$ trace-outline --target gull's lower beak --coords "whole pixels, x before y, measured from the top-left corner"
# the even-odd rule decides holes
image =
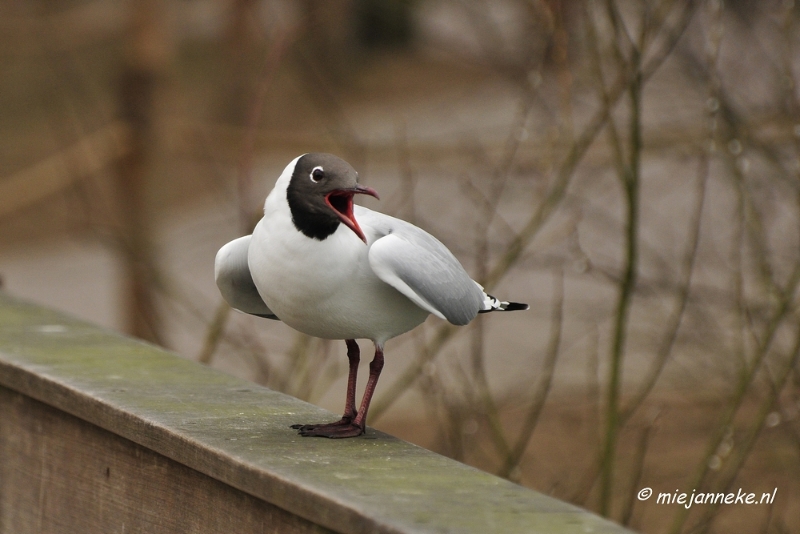
[[[342,223],[348,227],[366,244],[367,242],[366,237],[355,219],[353,211],[353,196],[356,194],[364,194],[372,196],[379,200],[379,194],[373,189],[359,184],[351,189],[341,189],[332,191],[325,196],[325,202],[336,214]]]

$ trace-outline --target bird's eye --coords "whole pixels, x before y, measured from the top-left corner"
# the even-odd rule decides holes
[[[315,182],[320,182],[325,176],[325,174],[322,168],[318,166],[313,169],[310,175],[311,180]]]

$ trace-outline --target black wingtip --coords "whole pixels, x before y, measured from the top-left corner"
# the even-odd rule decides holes
[[[494,311],[515,311],[528,310],[530,305],[524,303],[510,302],[496,302],[495,307],[479,311],[479,313],[488,313]]]

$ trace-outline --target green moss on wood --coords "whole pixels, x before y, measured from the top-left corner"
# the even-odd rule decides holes
[[[300,438],[288,425],[300,422],[334,420],[337,416],[296,399],[191,362],[153,346],[112,333],[51,311],[0,295],[0,384],[88,421],[212,477],[319,524],[344,532],[477,532],[616,533],[625,530],[590,513],[373,430],[361,438],[342,440]]]

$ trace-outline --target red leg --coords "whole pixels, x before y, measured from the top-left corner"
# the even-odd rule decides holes
[[[384,364],[383,348],[376,344],[376,350],[374,358],[370,365],[370,373],[359,412],[353,422],[354,425],[360,427],[363,433],[366,426],[366,420],[368,409]]]
[[[355,340],[350,339],[346,340],[347,348],[347,354],[349,362],[349,370],[345,411],[342,419],[348,419],[348,422],[352,421],[357,415],[355,403],[358,367],[360,360],[360,350],[358,345]]]
[[[355,405],[355,400],[357,380],[358,366],[360,362],[360,350],[356,341],[352,339],[345,340],[347,347],[347,353],[349,364],[349,369],[347,390],[346,403],[344,414],[340,420],[332,423],[322,424],[310,424],[306,425],[300,424],[291,425],[291,428],[297,429],[303,432],[313,430],[347,426],[356,418],[357,413]]]
[[[359,436],[365,432],[367,412],[381,372],[384,364],[384,360],[382,347],[376,344],[376,350],[374,359],[370,364],[370,374],[360,408],[352,422],[349,421],[345,424],[329,425],[325,427],[316,426],[312,428],[307,428],[312,425],[300,428],[300,435],[305,436],[313,436],[333,438],[342,438]],[[348,387],[348,403],[350,397]]]

